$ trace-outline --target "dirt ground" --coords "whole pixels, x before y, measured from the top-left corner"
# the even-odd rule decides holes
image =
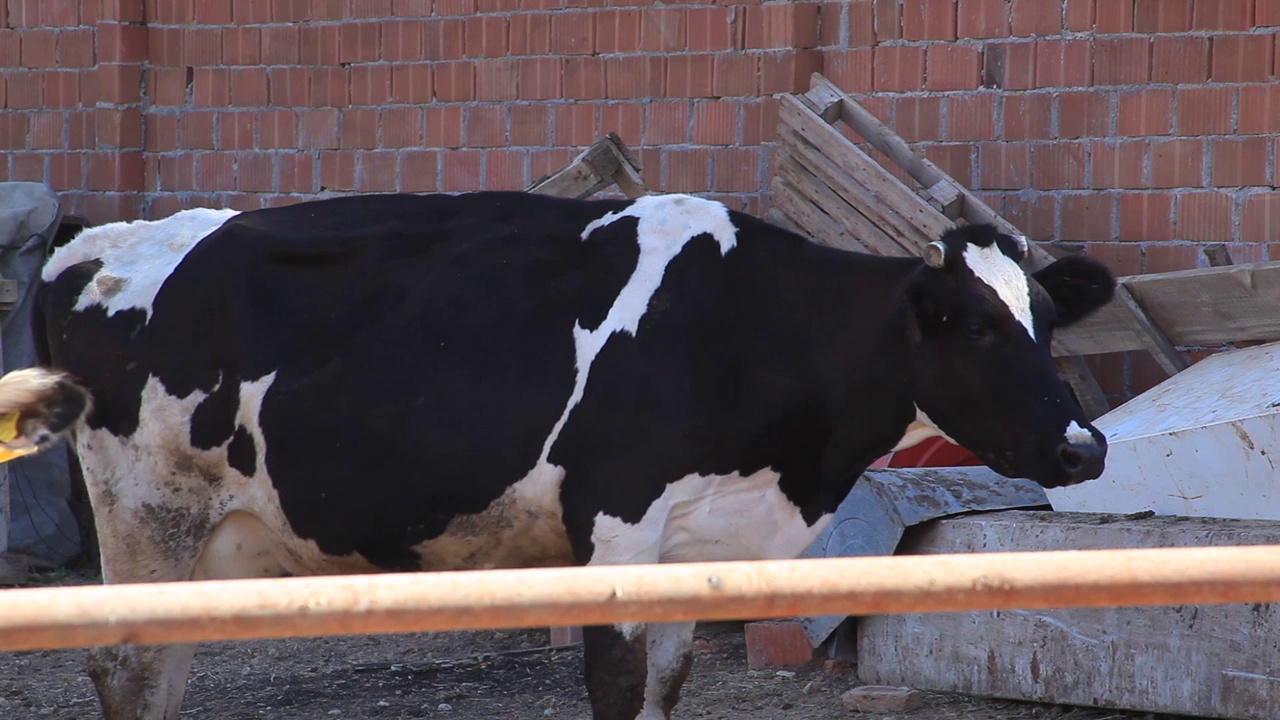
[[[411,718],[446,718],[450,720],[508,720],[542,718],[590,720],[589,706],[581,681],[581,647],[546,649],[547,632],[517,631],[310,639],[206,644],[197,653],[181,717],[193,720],[328,720],[397,720]],[[675,717],[714,720],[824,720],[855,717],[870,720],[1173,720],[1155,715],[988,700],[926,692],[922,709],[898,715],[855,714],[841,708],[840,693],[858,684],[853,674],[829,675],[818,669],[748,670],[741,623],[713,623],[698,626],[694,668]],[[98,717],[97,699],[84,669],[84,650],[0,653],[0,720],[87,720]],[[62,584],[93,581],[91,577],[56,574],[35,580],[35,584]]]

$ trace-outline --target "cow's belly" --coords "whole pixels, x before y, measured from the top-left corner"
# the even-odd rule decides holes
[[[667,486],[662,496],[652,504],[638,524],[631,524],[604,514],[597,516],[592,534],[596,548],[591,564],[716,561],[793,558],[800,554],[825,527],[831,515],[824,515],[811,525],[805,521],[800,511],[778,487],[778,473],[767,469],[748,476],[689,476]]]

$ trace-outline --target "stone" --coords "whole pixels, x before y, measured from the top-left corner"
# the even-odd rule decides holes
[[[922,703],[920,692],[911,688],[887,686],[861,686],[845,692],[841,697],[842,703],[847,710],[866,713],[892,713],[907,712],[919,708]]]

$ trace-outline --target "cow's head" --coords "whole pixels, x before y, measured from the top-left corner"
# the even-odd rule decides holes
[[[1049,350],[1053,329],[1076,322],[1111,299],[1116,285],[1112,276],[1100,263],[1081,257],[1066,257],[1028,276],[1019,265],[1027,250],[1026,239],[1002,234],[984,224],[952,230],[924,250],[925,265],[912,277],[908,292],[911,319],[912,363],[918,419],[971,451],[1000,474],[1031,479],[1046,487],[1065,486],[1100,476],[1104,466],[1106,443],[1104,436],[1089,423],[1055,370]]]

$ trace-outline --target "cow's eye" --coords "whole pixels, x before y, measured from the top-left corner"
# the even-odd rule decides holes
[[[972,321],[967,324],[965,328],[965,333],[970,339],[977,340],[982,340],[990,337],[990,329],[987,324],[979,321]]]

